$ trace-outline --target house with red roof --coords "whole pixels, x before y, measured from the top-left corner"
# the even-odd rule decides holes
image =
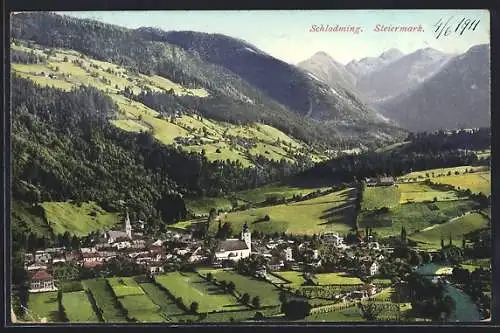
[[[57,289],[55,285],[55,281],[53,276],[45,269],[41,269],[32,273],[30,277],[30,287],[29,292],[34,293],[39,292],[56,291]]]

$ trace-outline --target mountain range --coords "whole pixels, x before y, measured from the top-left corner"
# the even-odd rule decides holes
[[[334,86],[341,84],[384,115],[409,131],[430,131],[446,128],[490,126],[489,44],[472,46],[468,51],[460,55],[452,55],[430,48],[423,48],[406,55],[396,49],[391,49],[376,57],[364,58],[358,61],[353,60],[344,66],[324,52],[318,52],[308,59],[299,63],[298,66],[316,76],[328,84]]]

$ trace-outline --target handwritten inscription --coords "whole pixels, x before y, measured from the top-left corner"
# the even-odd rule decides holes
[[[462,36],[466,31],[475,31],[479,24],[481,20],[462,17],[464,18],[457,18],[452,16],[447,19],[440,18],[433,26],[434,28],[435,38],[438,39],[442,37],[446,37],[454,34]]]

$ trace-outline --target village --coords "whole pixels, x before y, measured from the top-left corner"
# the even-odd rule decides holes
[[[138,220],[133,229],[128,213],[125,218],[124,230],[110,230],[103,233],[92,247],[68,250],[63,247],[40,250],[25,255],[25,268],[29,276],[29,293],[35,293],[53,291],[58,291],[58,282],[53,273],[55,266],[67,263],[72,263],[88,269],[99,269],[106,263],[113,259],[125,258],[134,262],[143,269],[144,273],[151,277],[165,272],[173,265],[183,262],[196,267],[209,267],[233,270],[238,261],[251,258],[262,263],[253,272],[254,277],[276,283],[275,273],[284,270],[303,272],[305,277],[315,271],[321,271],[324,260],[329,260],[318,249],[318,243],[327,244],[336,250],[336,258],[345,258],[357,264],[341,268],[345,270],[354,268],[353,273],[363,277],[373,278],[378,275],[380,266],[385,260],[385,255],[391,252],[392,248],[382,248],[377,241],[364,242],[361,238],[359,243],[347,245],[343,237],[336,233],[327,233],[320,235],[318,241],[295,241],[280,236],[275,238],[252,240],[251,231],[245,223],[240,238],[229,238],[219,241],[212,251],[206,246],[207,242],[193,237],[190,233],[169,230],[159,239],[152,239],[143,234],[144,223]],[[377,292],[375,285],[367,283],[356,290],[343,294],[336,295],[336,299],[348,300],[369,298]]]

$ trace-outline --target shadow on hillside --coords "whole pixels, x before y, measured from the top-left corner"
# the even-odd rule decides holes
[[[340,215],[345,215],[347,209],[348,210],[353,209],[353,205],[345,203],[339,206],[330,208],[321,212],[323,213],[320,217],[321,219],[325,219],[327,220],[336,217]]]

